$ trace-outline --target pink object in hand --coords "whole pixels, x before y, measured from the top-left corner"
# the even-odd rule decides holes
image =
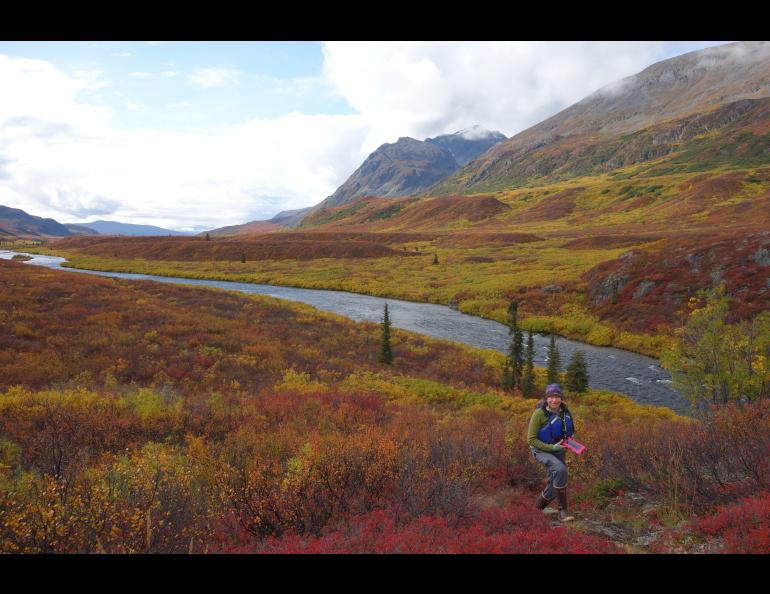
[[[585,451],[586,447],[585,445],[581,444],[569,436],[561,441],[561,445],[578,455],[582,454]]]

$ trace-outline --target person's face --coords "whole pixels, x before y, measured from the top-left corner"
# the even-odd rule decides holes
[[[556,410],[560,407],[562,400],[560,395],[556,394],[549,394],[546,399],[548,407],[552,410]]]

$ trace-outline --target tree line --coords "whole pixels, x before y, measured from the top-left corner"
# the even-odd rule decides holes
[[[526,398],[535,396],[534,373],[534,343],[532,331],[528,331],[526,350],[523,345],[523,333],[518,324],[518,315],[519,301],[514,299],[510,302],[507,312],[507,323],[511,339],[502,372],[501,384],[504,391],[510,391],[519,390]],[[581,393],[587,391],[589,378],[584,351],[575,351],[569,361],[565,374],[561,374],[561,355],[555,340],[555,335],[551,332],[548,350],[547,383],[563,383],[570,392]]]

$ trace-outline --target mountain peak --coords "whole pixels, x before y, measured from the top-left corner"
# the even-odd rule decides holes
[[[507,139],[504,135],[498,131],[493,131],[477,124],[470,128],[461,130],[450,135],[451,136],[457,136],[469,140],[476,140],[490,138],[494,138],[502,140]]]
[[[475,125],[470,128],[464,129],[454,133],[441,135],[434,138],[429,138],[424,142],[438,146],[451,154],[460,167],[475,159],[495,145],[508,139],[501,132],[491,131],[479,125]]]

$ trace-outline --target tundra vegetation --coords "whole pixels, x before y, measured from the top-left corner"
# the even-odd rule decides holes
[[[592,390],[566,396],[590,455],[571,459],[574,506],[580,517],[572,526],[555,526],[531,505],[544,480],[525,443],[526,427],[537,400],[498,385],[505,356],[391,329],[392,366],[377,362],[382,327],[373,323],[355,323],[302,305],[208,289],[73,275],[0,260],[0,369],[0,552],[555,552],[718,551],[767,552],[769,415],[767,393],[760,388],[744,400],[739,394],[768,380],[767,356],[753,350],[752,383],[729,382],[727,403],[710,404],[707,416],[686,418],[660,407],[642,406],[616,394]],[[710,341],[701,318],[714,318],[697,303],[691,310],[692,330],[686,340]],[[535,393],[541,394],[547,379],[543,370],[534,369]],[[766,326],[758,321],[755,345],[767,345]]]
[[[507,307],[514,298],[520,303],[517,320],[522,331],[551,332],[595,345],[612,345],[657,357],[675,341],[674,331],[688,315],[687,302],[696,291],[725,283],[736,319],[747,319],[770,307],[770,289],[766,282],[770,258],[770,213],[770,167],[740,161],[718,164],[706,171],[672,170],[663,158],[609,171],[560,180],[553,176],[533,179],[490,194],[395,199],[367,198],[350,205],[317,211],[296,230],[222,237],[124,238],[88,236],[63,239],[38,249],[68,258],[73,267],[343,290],[408,300],[450,304],[463,312],[507,323]]]

